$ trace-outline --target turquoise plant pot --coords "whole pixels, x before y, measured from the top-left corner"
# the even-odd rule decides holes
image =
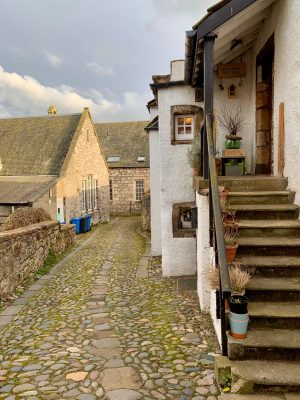
[[[248,313],[246,314],[237,314],[230,312],[229,318],[230,326],[230,335],[237,339],[242,339],[246,338],[247,331],[248,327],[249,319]]]

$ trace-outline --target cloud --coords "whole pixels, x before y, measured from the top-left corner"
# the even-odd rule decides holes
[[[195,0],[185,0],[184,2],[181,0],[150,0],[155,11],[161,17],[167,18],[174,15],[179,17],[183,15],[189,15],[193,16],[196,21],[200,16],[201,18],[201,13],[205,12],[207,8],[216,2],[216,0],[201,0],[203,1]]]
[[[90,70],[98,75],[114,75],[114,70],[109,66],[105,66],[107,65],[102,66],[95,62],[87,62],[86,65]]]
[[[61,58],[47,50],[44,50],[43,52],[49,64],[55,68],[58,68],[62,63],[63,62],[62,58]]]
[[[60,114],[81,112],[84,107],[88,107],[93,115],[94,120],[98,122],[146,119],[148,118],[145,105],[149,97],[149,93],[141,94],[133,92],[127,92],[123,94],[119,98],[107,99],[100,91],[92,89],[82,93],[70,86],[63,85],[58,87],[45,86],[31,76],[22,76],[16,73],[11,73],[6,71],[0,65],[0,116],[4,117],[8,116],[45,115],[50,104],[54,104]]]

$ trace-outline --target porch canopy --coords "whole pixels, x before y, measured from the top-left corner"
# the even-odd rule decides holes
[[[204,44],[206,39],[213,36],[215,39],[213,51],[213,65],[220,63],[228,63],[239,57],[252,47],[258,33],[263,27],[266,19],[271,12],[271,7],[275,0],[224,0],[209,9],[207,15],[201,20],[193,26],[193,30],[186,32],[185,65],[185,78],[186,82],[194,87],[204,88]]]

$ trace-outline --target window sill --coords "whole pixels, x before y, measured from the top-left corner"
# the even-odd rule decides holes
[[[193,140],[184,140],[186,141],[180,140],[182,141],[178,140],[172,140],[171,143],[173,145],[179,145],[188,144],[192,144],[193,142]]]
[[[176,238],[196,238],[196,229],[190,228],[192,229],[186,228],[188,229],[179,229],[173,232],[173,237]]]

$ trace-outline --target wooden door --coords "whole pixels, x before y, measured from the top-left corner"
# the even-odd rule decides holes
[[[274,49],[274,36],[272,36],[265,45],[257,57],[256,64],[256,168],[255,170],[256,174],[272,174],[272,153],[273,113],[273,71]]]

